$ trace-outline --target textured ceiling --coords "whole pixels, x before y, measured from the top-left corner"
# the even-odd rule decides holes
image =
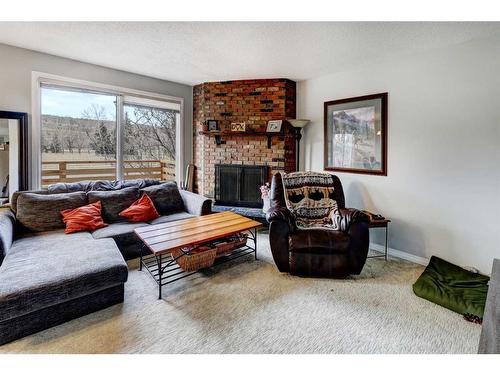
[[[438,48],[500,33],[500,23],[389,23],[385,22],[319,23],[306,22],[300,23],[285,22],[259,23],[187,22],[130,23],[120,22],[78,22],[74,23],[0,22],[0,43],[8,44],[117,69],[192,85],[200,82],[235,79],[280,77],[301,80],[336,72],[371,61]]]

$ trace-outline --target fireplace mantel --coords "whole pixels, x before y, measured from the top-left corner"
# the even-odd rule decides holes
[[[259,137],[267,137],[267,148],[271,148],[272,142],[272,137],[291,137],[295,138],[296,136],[293,134],[287,134],[283,131],[279,132],[252,132],[248,131],[244,132],[238,131],[239,132],[233,131],[201,131],[197,134],[213,137],[215,137],[216,143],[218,146],[222,144],[222,137],[226,138],[229,137],[241,136],[245,137],[246,136],[251,137],[255,136]]]

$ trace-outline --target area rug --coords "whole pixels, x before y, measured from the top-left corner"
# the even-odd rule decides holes
[[[272,260],[266,231],[259,234],[259,260],[244,257],[210,271],[167,286],[163,289],[164,298],[158,301],[156,285],[145,271],[138,271],[136,261],[129,262],[130,272],[126,286],[124,303],[44,331],[0,347],[0,353],[476,353],[480,334],[480,326],[463,320],[461,316],[415,296],[412,290],[412,285],[424,269],[422,266],[396,259],[368,259],[361,275],[343,280],[301,278],[279,273]]]

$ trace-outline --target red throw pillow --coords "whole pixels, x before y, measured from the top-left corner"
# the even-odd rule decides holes
[[[104,222],[101,215],[101,202],[99,201],[94,203],[73,209],[69,209],[61,211],[61,215],[63,216],[63,221],[66,225],[65,234],[83,231],[92,231],[107,226]]]
[[[131,206],[124,210],[119,213],[119,215],[126,218],[132,222],[138,222],[149,221],[157,218],[160,216],[157,211],[151,199],[147,194],[143,194],[141,198],[134,202]]]

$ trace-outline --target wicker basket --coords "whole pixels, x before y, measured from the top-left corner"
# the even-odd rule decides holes
[[[247,235],[242,234],[236,235],[226,238],[220,240],[214,243],[216,250],[216,258],[229,255],[234,250],[240,247],[245,245],[247,241]]]
[[[217,248],[212,248],[207,246],[203,246],[196,249],[182,256],[183,252],[179,249],[171,252],[171,256],[175,259],[176,262],[184,271],[191,272],[195,271],[212,266],[215,260],[217,252]]]

